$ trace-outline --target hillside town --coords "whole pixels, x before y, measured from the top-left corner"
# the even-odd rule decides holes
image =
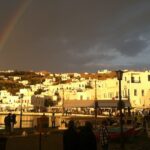
[[[25,72],[9,70],[7,71],[0,71],[0,103],[1,103],[0,107],[0,111],[20,110],[21,106],[24,111],[42,111],[42,108],[46,107],[50,108],[51,107],[60,107],[66,103],[64,102],[73,101],[77,102],[80,101],[93,101],[97,100],[106,102],[111,100],[113,104],[119,99],[118,84],[118,80],[115,71],[104,70],[100,70],[96,73],[51,73],[43,71],[39,72]],[[142,109],[150,108],[150,71],[146,70],[147,71],[135,71],[123,70],[123,77],[121,83],[121,95],[123,100],[128,100],[133,108]]]

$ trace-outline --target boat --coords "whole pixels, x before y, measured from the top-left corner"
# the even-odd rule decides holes
[[[123,134],[124,138],[132,137],[137,135],[144,129],[141,127],[127,127],[129,128],[125,127],[123,129]],[[121,138],[121,134],[120,127],[110,127],[108,128],[110,135],[109,133],[110,139],[111,140],[115,140]]]

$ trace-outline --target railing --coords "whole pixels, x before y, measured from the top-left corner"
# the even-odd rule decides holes
[[[34,127],[34,123],[33,120],[22,120],[22,123],[25,124],[26,122],[26,128],[28,124],[29,127]]]
[[[4,129],[5,128],[5,124],[4,123],[0,123],[0,129]]]

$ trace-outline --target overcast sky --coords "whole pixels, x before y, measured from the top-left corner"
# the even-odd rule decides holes
[[[8,69],[27,70],[46,70],[52,72],[95,72],[100,69],[109,69],[113,70],[120,69],[150,69],[150,0],[0,0],[0,70]]]

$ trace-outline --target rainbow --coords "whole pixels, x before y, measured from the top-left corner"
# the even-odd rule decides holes
[[[33,0],[24,0],[19,7],[13,14],[11,18],[6,25],[3,30],[0,36],[0,52],[2,51],[10,36],[16,25],[19,21],[27,9],[29,5],[30,5]]]

